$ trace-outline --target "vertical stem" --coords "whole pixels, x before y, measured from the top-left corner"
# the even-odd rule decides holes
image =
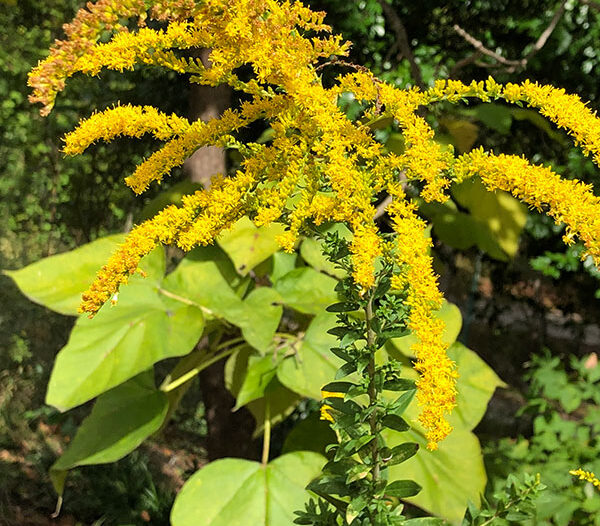
[[[270,405],[268,397],[265,397],[265,415],[263,435],[263,446],[262,457],[261,461],[263,466],[267,465],[269,459],[270,443],[271,428],[270,415]]]
[[[370,295],[369,300],[365,309],[365,313],[367,333],[367,348],[371,354],[367,370],[369,377],[368,393],[370,407],[376,404],[378,395],[375,382],[375,353],[376,349],[374,348],[376,335],[371,326],[373,317],[372,300],[372,295]],[[373,465],[372,472],[372,481],[374,486],[378,482],[380,475],[380,468],[379,447],[378,440],[376,439],[371,442],[371,453]],[[369,417],[370,433],[374,436],[378,435],[377,414],[374,410]]]

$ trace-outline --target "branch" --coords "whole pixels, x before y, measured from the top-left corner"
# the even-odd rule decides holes
[[[377,0],[381,7],[385,16],[389,22],[396,36],[397,42],[401,55],[408,60],[412,77],[419,88],[426,89],[425,83],[424,83],[421,71],[416,61],[409,42],[407,33],[404,24],[393,7],[386,2],[386,0]]]
[[[453,78],[459,70],[471,63],[476,62],[476,64],[478,60],[481,56],[483,54],[479,51],[475,51],[475,52],[460,60],[453,66],[448,75],[449,78]]]
[[[463,29],[458,24],[454,24],[453,29],[465,40],[470,44],[481,54],[486,55],[493,59],[498,63],[504,66],[507,72],[511,73],[519,69],[524,69],[532,57],[543,48],[552,33],[565,12],[567,0],[562,1],[549,24],[533,45],[532,49],[521,59],[517,60],[508,59],[484,46],[482,42],[471,35]],[[592,0],[580,0],[584,3],[596,4],[600,11],[600,3],[593,2]],[[461,60],[454,68],[453,71],[457,69],[458,64],[465,65]]]
[[[540,50],[541,50],[556,27],[559,21],[562,17],[565,11],[567,0],[563,0],[561,4],[555,13],[549,25],[542,33],[534,45],[531,51],[527,54],[523,60],[526,65],[528,60]]]
[[[586,5],[592,9],[598,12],[600,12],[600,2],[599,2],[592,0],[580,0],[580,3]]]

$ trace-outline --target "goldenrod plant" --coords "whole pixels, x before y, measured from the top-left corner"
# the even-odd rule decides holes
[[[143,65],[164,68],[189,76],[189,82],[212,86],[226,84],[242,95],[240,104],[208,122],[194,121],[147,106],[118,105],[86,117],[65,137],[64,154],[79,155],[96,142],[150,134],[163,144],[124,180],[137,195],[161,181],[201,146],[213,145],[237,151],[242,159],[233,173],[214,174],[209,188],[184,196],[180,205],[171,205],[132,228],[83,294],[79,310],[94,320],[81,317],[69,343],[96,356],[91,363],[66,352],[58,358],[49,387],[48,402],[64,410],[101,395],[87,425],[93,427],[114,398],[128,397],[135,402],[150,396],[155,407],[128,446],[130,450],[161,426],[174,400],[166,396],[184,386],[209,363],[225,356],[268,371],[267,378],[290,388],[279,366],[290,367],[290,356],[264,354],[291,338],[278,331],[282,304],[314,316],[305,336],[332,328],[331,316],[324,322],[326,304],[339,305],[339,297],[327,291],[325,302],[306,305],[300,296],[306,269],[296,268],[292,255],[307,234],[334,228],[348,229],[344,248],[325,242],[325,250],[348,250],[346,267],[326,272],[344,280],[346,297],[344,327],[363,322],[365,339],[336,375],[363,386],[368,400],[360,409],[326,388],[334,428],[354,441],[352,447],[339,446],[350,461],[357,454],[369,468],[355,475],[367,481],[348,512],[348,499],[322,491],[331,503],[347,510],[330,524],[402,524],[396,498],[414,495],[416,484],[385,496],[386,481],[380,472],[382,459],[389,450],[380,436],[386,420],[405,430],[398,406],[378,398],[398,373],[394,360],[376,364],[375,356],[394,335],[394,315],[412,335],[407,356],[413,356],[419,417],[411,425],[421,433],[428,451],[416,453],[433,455],[451,433],[460,369],[447,353],[450,343],[440,312],[445,306],[433,268],[428,224],[418,215],[418,202],[447,202],[451,185],[477,176],[489,192],[505,191],[566,226],[565,243],[580,239],[597,264],[600,260],[600,199],[582,182],[563,179],[548,167],[534,165],[524,158],[476,149],[455,157],[453,148],[436,142],[434,131],[424,116],[427,108],[438,102],[499,101],[534,108],[572,136],[575,144],[600,165],[600,120],[577,96],[531,82],[501,85],[492,79],[467,85],[453,80],[438,81],[430,89],[399,89],[346,59],[350,47],[324,23],[324,13],[316,13],[298,2],[271,0],[101,0],[87,5],[65,29],[66,38],[53,44],[49,56],[30,73],[31,101],[42,104],[42,114],[47,116],[69,77],[79,73],[97,77],[103,70],[127,71]],[[260,411],[265,439],[264,463],[210,464],[185,486],[173,511],[173,524],[228,524],[228,510],[218,519],[190,510],[202,481],[236,469],[263,489],[274,476],[288,476],[303,463],[296,482],[306,485],[323,464],[315,457],[269,459],[268,435],[276,402],[264,393],[251,392],[248,382],[231,382],[240,406],[263,396],[266,402]],[[254,266],[272,256],[271,287],[249,285],[247,264],[235,269],[244,278],[229,279],[227,299],[210,297],[214,279],[199,272],[224,273],[214,268],[215,249],[206,248],[218,243],[235,263],[238,255],[227,237],[232,230],[267,233],[269,248]],[[55,486],[62,493],[66,471],[77,465],[106,461],[127,453],[126,447],[111,455],[83,455],[83,439],[53,466]],[[143,344],[125,359],[117,353],[107,354],[88,336],[111,323],[113,337]],[[394,152],[381,145],[374,132],[378,122],[391,122],[403,136],[403,150]],[[148,372],[158,360],[183,355],[182,362],[157,390]],[[191,254],[166,278],[161,245],[174,245]],[[134,302],[138,313],[146,305],[149,324],[169,335],[169,341],[156,346],[143,323],[129,320]],[[261,123],[273,130],[269,141],[242,141],[240,131],[254,123]],[[225,320],[241,329],[242,339],[222,340],[223,334],[204,320]],[[362,113],[352,120],[340,108],[339,100],[349,94],[362,105]],[[379,227],[375,204],[388,195],[387,213],[392,234]],[[74,385],[66,371],[78,365],[98,372]],[[271,523],[272,500],[245,523]],[[338,421],[335,408],[356,408],[353,425]],[[258,304],[268,312],[265,334],[256,335]],[[28,291],[35,300],[58,308],[53,294]],[[211,333],[209,354],[193,349],[200,336]],[[210,66],[205,66],[191,51],[210,48]],[[286,519],[306,496],[297,487]],[[73,315],[71,296],[59,306]],[[431,511],[442,513],[432,501],[420,505]],[[323,73],[344,71],[326,82]],[[88,331],[87,340],[77,339],[77,331]],[[273,239],[285,251],[277,257]],[[296,395],[315,391],[296,387]],[[361,450],[369,443],[373,448],[368,455]],[[323,380],[317,390],[336,379]],[[393,328],[385,335],[386,319]]]

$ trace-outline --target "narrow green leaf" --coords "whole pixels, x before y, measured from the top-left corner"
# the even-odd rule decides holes
[[[391,497],[402,498],[400,499],[411,497],[417,495],[422,489],[420,485],[415,482],[411,480],[397,480],[387,485],[385,489],[385,495]]]
[[[416,454],[419,448],[419,444],[412,442],[407,442],[391,448],[391,458],[385,460],[387,466],[391,466],[402,463],[412,457]]]
[[[410,427],[406,421],[398,415],[394,414],[386,414],[381,421],[382,425],[390,429],[402,432],[408,430]]]

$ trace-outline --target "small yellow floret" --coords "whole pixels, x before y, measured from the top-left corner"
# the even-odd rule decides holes
[[[594,473],[590,471],[586,471],[580,468],[576,470],[572,470],[568,472],[572,475],[579,477],[579,480],[583,480],[588,482],[600,490],[600,480],[596,477]]]

